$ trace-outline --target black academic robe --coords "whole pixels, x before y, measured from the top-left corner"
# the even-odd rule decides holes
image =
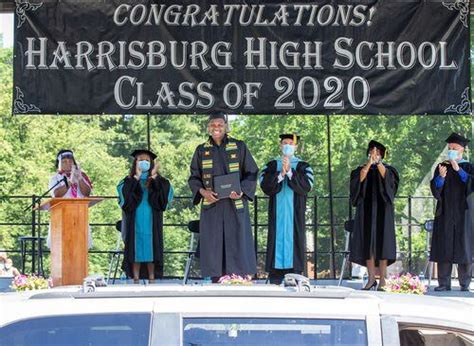
[[[462,182],[458,172],[454,171],[451,165],[447,165],[447,172],[443,186],[437,190],[435,184],[435,180],[439,173],[438,166],[435,171],[433,179],[431,181],[431,190],[433,195],[437,201],[431,245],[430,260],[436,262],[444,262],[466,264],[471,263],[471,236],[473,231],[472,226],[472,210],[468,208],[468,195],[473,191],[474,166],[468,162],[459,163],[459,167],[463,169],[468,175],[468,180],[466,183]]]
[[[396,259],[396,245],[394,215],[394,200],[399,184],[399,177],[396,169],[384,163],[386,170],[385,178],[382,177],[374,164],[369,171],[365,180],[360,183],[360,174],[363,167],[359,167],[351,172],[350,187],[350,199],[352,206],[356,207],[356,211],[350,241],[350,255],[349,260],[362,266],[366,266],[366,261],[373,257],[378,267],[378,260],[387,260],[388,265],[392,264]]]
[[[216,277],[231,273],[243,275],[256,273],[256,257],[248,207],[248,203],[254,199],[257,181],[258,168],[252,156],[244,142],[235,139],[237,145],[240,167],[240,182],[243,195],[244,210],[237,211],[233,201],[229,198],[221,199],[209,208],[201,208],[200,219],[200,266],[203,277]],[[190,167],[191,175],[188,181],[193,197],[193,204],[198,205],[202,199],[199,189],[204,188],[202,174],[202,156],[204,143],[195,150]],[[228,142],[227,135],[220,146],[213,144],[212,148],[213,164],[212,175],[215,176],[228,174],[228,157],[225,146]]]
[[[292,169],[292,178],[285,177],[289,187],[293,190],[293,228],[293,271],[298,272],[304,272],[306,260],[305,256],[306,246],[305,216],[307,196],[312,187],[312,172],[308,163],[303,161],[297,163],[296,169]],[[279,171],[277,171],[277,161],[273,160],[268,163],[263,171],[260,186],[263,192],[269,196],[268,217],[268,229],[266,259],[266,264],[265,268],[268,273],[275,268],[275,255],[276,233],[277,211],[277,194],[281,191],[284,181],[278,182]]]
[[[152,209],[153,245],[153,261],[155,265],[155,278],[163,277],[163,211],[167,209],[169,192],[171,187],[170,182],[164,178],[159,176],[152,180],[148,188],[148,201]],[[125,225],[124,256],[122,267],[128,277],[133,277],[132,265],[135,261],[135,212],[142,199],[143,192],[139,182],[133,177],[128,177],[124,178],[122,190],[123,199],[121,207],[122,207],[124,219],[122,221]],[[149,279],[147,266],[142,264],[140,271],[140,279]]]

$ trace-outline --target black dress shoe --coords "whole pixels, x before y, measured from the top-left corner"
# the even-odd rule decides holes
[[[446,286],[437,286],[439,287],[435,287],[434,290],[434,291],[441,292],[447,291],[451,291],[451,288]]]
[[[377,286],[377,282],[375,279],[374,282],[370,285],[371,286],[367,285],[363,288],[360,290],[376,290]]]
[[[468,286],[461,286],[460,289],[460,291],[469,292],[470,291]]]

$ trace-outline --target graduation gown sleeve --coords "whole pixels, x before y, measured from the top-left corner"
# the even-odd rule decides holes
[[[260,176],[260,186],[262,190],[265,194],[269,196],[273,196],[280,192],[282,187],[282,182],[278,182],[279,173],[276,168],[277,162],[274,160],[268,163],[263,169]]]
[[[149,202],[152,208],[159,211],[164,211],[168,209],[173,197],[173,189],[169,181],[161,176],[157,176],[156,178],[151,181],[149,192]]]
[[[253,201],[255,195],[257,182],[258,172],[258,168],[249,150],[244,142],[240,142],[240,155],[241,179],[240,183],[243,194],[243,198]]]
[[[205,188],[202,180],[201,161],[201,149],[200,151],[201,146],[198,146],[195,151],[192,160],[190,168],[191,174],[188,180],[188,184],[190,188],[192,193],[193,203],[195,205],[199,204],[202,198],[202,197],[199,191],[201,188]]]
[[[359,203],[359,202],[363,200],[365,196],[366,184],[366,178],[365,180],[361,182],[360,179],[360,175],[362,167],[359,167],[357,168],[351,172],[350,181],[350,199],[352,206],[356,207]]]
[[[392,204],[394,203],[395,196],[397,192],[399,183],[399,179],[398,172],[392,167],[388,165],[385,165],[386,170],[384,178],[380,177],[378,181],[378,187],[384,202]],[[366,190],[366,186],[367,178],[361,182],[360,179],[360,174],[363,167],[361,166],[351,172],[350,183],[350,201],[353,206],[357,206],[359,202],[365,198]]]
[[[300,195],[304,195],[308,194],[311,190],[313,183],[314,178],[313,177],[313,171],[307,162],[302,162],[297,165],[296,169],[292,169],[292,178],[288,180],[288,184],[290,188],[292,188],[295,193]]]
[[[433,197],[437,200],[440,200],[441,198],[441,193],[443,189],[444,185],[438,188],[436,186],[436,180],[439,175],[439,167],[437,166],[434,173],[432,180],[430,182],[430,186]]]
[[[120,198],[120,205],[123,210],[127,213],[129,213],[136,210],[141,201],[143,194],[140,184],[134,177],[127,176],[123,181],[118,187],[118,190]]]
[[[474,192],[474,165],[470,163],[467,162],[459,166],[466,172],[467,176],[466,187],[467,185],[466,195],[468,195]]]
[[[379,180],[379,186],[381,193],[381,195],[385,203],[393,204],[394,202],[395,196],[397,192],[399,183],[399,178],[398,173],[392,166],[385,165],[386,171],[384,177]]]

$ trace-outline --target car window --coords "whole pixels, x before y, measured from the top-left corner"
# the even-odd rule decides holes
[[[444,346],[448,345],[453,346],[474,346],[474,335],[468,332],[464,333],[458,331],[454,331],[442,329],[419,326],[411,326],[409,327],[401,327],[399,331],[400,339],[400,346],[409,346],[413,345],[426,346]]]
[[[90,346],[99,345],[148,345],[150,328],[151,314],[89,314],[85,315],[65,315],[61,316],[37,318],[20,321],[6,326],[0,329],[0,346],[21,346],[26,345],[30,346],[65,345],[86,345]]]
[[[251,345],[258,344],[259,346],[268,345],[274,346],[281,345],[367,345],[367,334],[365,320],[313,319],[263,318],[186,318],[183,322],[183,345]]]

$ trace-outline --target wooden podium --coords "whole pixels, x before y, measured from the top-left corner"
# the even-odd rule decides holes
[[[88,274],[88,235],[89,221],[88,208],[103,200],[100,198],[53,198],[47,200],[40,205],[39,210],[50,210],[51,218],[50,224],[51,230],[51,275],[54,286],[73,285],[82,285],[84,279]]]

